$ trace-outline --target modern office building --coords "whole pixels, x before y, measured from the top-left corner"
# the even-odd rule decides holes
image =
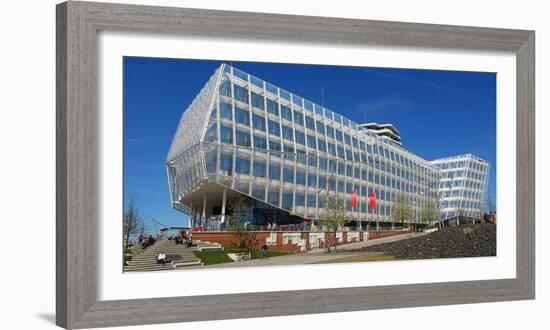
[[[471,154],[461,155],[434,160],[431,163],[441,169],[441,179],[439,186],[438,194],[440,198],[440,211],[442,219],[447,219],[457,217],[457,216],[471,218],[480,219],[487,208],[486,203],[489,177],[490,163]]]
[[[172,206],[190,216],[192,226],[199,225],[215,228],[222,227],[232,202],[242,196],[248,197],[250,205],[246,222],[259,227],[274,223],[280,226],[300,226],[320,217],[328,193],[344,202],[351,224],[364,226],[370,221],[377,221],[386,226],[392,225],[396,195],[405,193],[413,210],[412,222],[420,224],[419,212],[427,200],[439,200],[438,192],[442,172],[438,164],[427,161],[404,148],[398,131],[393,125],[366,124],[360,125],[331,110],[226,64],[221,64],[182,116],[167,157],[167,169]],[[376,196],[376,209],[369,208],[368,197],[373,192]],[[357,205],[352,208],[352,194],[355,190]]]

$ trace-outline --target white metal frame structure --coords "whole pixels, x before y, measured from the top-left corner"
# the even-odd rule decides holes
[[[487,196],[490,166],[489,162],[471,154],[450,157],[433,160],[431,163],[440,168],[442,176],[440,181],[438,193],[441,199],[440,208],[440,215],[442,220],[457,217],[457,216],[478,219],[480,219],[487,208]]]
[[[214,214],[213,206],[222,210],[221,218],[225,217],[227,193],[245,195],[270,207],[304,219],[317,219],[324,206],[325,194],[319,194],[319,189],[325,187],[344,203],[350,219],[362,226],[368,221],[393,222],[394,201],[397,193],[403,192],[409,196],[414,214],[419,214],[426,200],[439,198],[437,181],[442,177],[439,167],[405,149],[400,143],[328,109],[226,64],[222,64],[215,72],[205,86],[182,116],[167,157],[167,167],[172,207],[191,215],[193,225],[203,222]],[[376,193],[377,205],[375,210],[369,209],[367,199],[371,192]],[[356,191],[358,200],[357,207],[352,209],[351,192]],[[384,129],[393,128],[392,133],[398,137],[398,131],[391,125],[382,125]],[[417,216],[411,222],[423,222]]]

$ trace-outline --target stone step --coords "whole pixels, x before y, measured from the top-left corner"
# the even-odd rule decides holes
[[[127,265],[132,266],[149,265],[154,264],[156,265],[156,261],[145,261],[131,262],[131,261],[127,263],[129,264]],[[175,262],[183,262],[196,261],[200,259],[196,258],[184,258],[172,260]]]
[[[180,267],[197,266],[203,266],[203,263],[199,260],[195,260],[197,261],[183,262],[174,262],[173,265],[174,265],[176,269]]]

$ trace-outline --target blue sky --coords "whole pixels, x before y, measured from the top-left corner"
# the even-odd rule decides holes
[[[312,101],[318,103],[359,123],[369,122],[392,123],[400,130],[403,146],[427,160],[460,154],[471,153],[489,161],[493,165],[490,175],[489,193],[495,201],[496,172],[496,75],[492,73],[347,67],[239,62],[231,62],[235,67]],[[171,208],[165,166],[165,159],[179,120],[182,114],[221,62],[208,61],[124,57],[124,204],[133,199],[146,223],[146,230],[154,230],[153,218],[167,226],[187,226],[187,216]]]

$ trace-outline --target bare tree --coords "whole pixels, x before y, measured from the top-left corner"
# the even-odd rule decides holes
[[[142,218],[139,213],[138,209],[135,207],[133,199],[130,199],[128,206],[124,213],[123,222],[123,227],[124,249],[124,254],[126,253],[131,235],[135,235],[139,233],[143,230],[144,223]]]
[[[336,196],[331,196],[327,195],[324,209],[319,216],[320,216],[319,222],[327,228],[330,234],[331,229],[334,234],[334,243],[335,251],[337,248],[337,240],[336,235],[337,231],[341,229],[348,221],[345,208],[343,202],[339,201]],[[331,246],[328,243],[327,241],[327,246]]]

